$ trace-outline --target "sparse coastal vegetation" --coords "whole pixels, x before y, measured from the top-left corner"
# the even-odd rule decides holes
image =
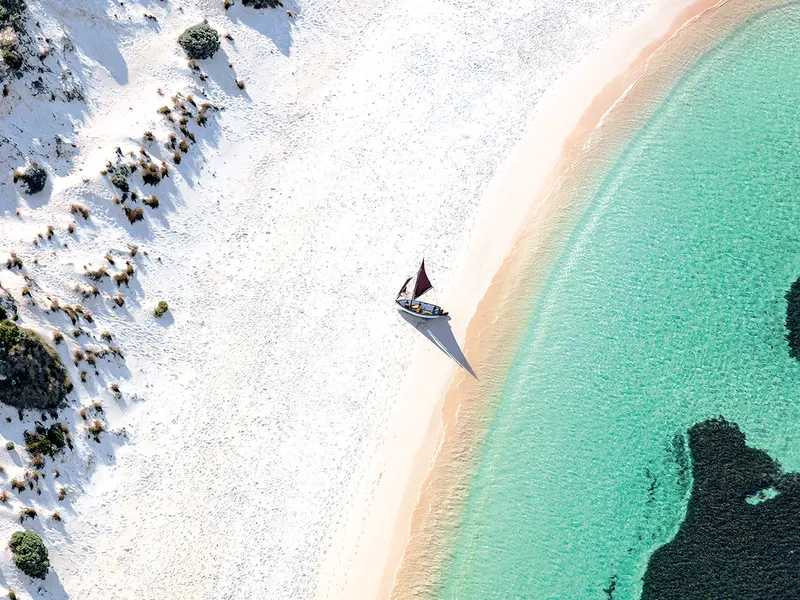
[[[167,302],[162,300],[158,304],[154,310],[154,314],[156,318],[160,318],[164,316],[169,309]]]
[[[8,320],[2,320],[0,326],[0,398],[5,403],[18,408],[26,409],[49,409],[58,407],[66,399],[68,376],[59,355],[32,331],[23,329]]]
[[[47,180],[47,171],[37,163],[32,161],[14,172],[13,179],[13,183],[21,183],[26,194],[32,195],[41,192],[45,187]]]
[[[33,578],[44,579],[50,568],[49,556],[47,548],[37,532],[29,530],[16,532],[10,537],[9,546],[13,555],[14,564],[24,573]],[[34,517],[37,513],[32,509],[23,509],[22,517]],[[29,511],[33,511],[32,516]]]
[[[219,34],[215,29],[206,23],[200,23],[186,29],[179,38],[178,42],[184,50],[190,59],[195,60],[207,59],[212,57],[220,48]]]

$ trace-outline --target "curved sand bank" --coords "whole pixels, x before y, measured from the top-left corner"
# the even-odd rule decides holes
[[[527,146],[537,143],[538,163],[526,162],[522,152],[506,170],[504,183],[496,182],[495,189],[503,189],[505,196],[496,203],[526,203],[533,213],[490,285],[466,331],[465,355],[481,380],[458,371],[447,393],[441,412],[441,421],[431,425],[414,469],[409,471],[407,494],[399,510],[393,539],[385,545],[387,561],[376,596],[385,597],[391,585],[391,598],[432,597],[441,560],[446,556],[450,536],[458,527],[460,511],[469,493],[469,483],[485,432],[498,401],[504,379],[540,287],[570,225],[593,183],[612,166],[618,151],[643,123],[677,78],[689,66],[748,17],[786,2],[769,0],[754,2],[731,0],[719,2],[706,1],[654,6],[638,25],[620,33],[604,50],[584,63],[578,88],[590,97],[574,103],[577,88],[566,94],[551,118],[562,117],[562,127],[572,120],[572,129],[546,129],[539,119],[529,133]],[[430,378],[421,382],[430,389]],[[413,513],[407,508],[415,501]],[[534,172],[532,164],[542,167]]]

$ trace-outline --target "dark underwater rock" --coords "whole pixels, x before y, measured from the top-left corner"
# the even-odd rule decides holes
[[[797,600],[800,596],[800,475],[793,473],[783,473],[780,465],[765,452],[746,445],[745,435],[735,424],[719,418],[694,425],[688,433],[693,479],[693,485],[686,516],[674,539],[654,552],[650,559],[644,578],[642,600]]]
[[[790,356],[800,361],[800,279],[797,279],[791,286],[785,297],[787,301],[786,326],[788,331],[786,336],[788,343]]]

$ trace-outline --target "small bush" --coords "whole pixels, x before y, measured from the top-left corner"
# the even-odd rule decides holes
[[[82,205],[78,204],[72,204],[70,207],[70,212],[73,214],[79,214],[86,220],[89,218],[90,212],[88,208]]]
[[[180,165],[182,161],[182,156],[180,152],[176,150],[176,151],[173,152],[173,160],[176,165]]]
[[[20,511],[19,518],[20,523],[24,522],[24,520],[29,519],[34,520],[38,514],[34,508],[30,507],[21,507]],[[33,489],[33,486],[30,488]]]
[[[162,172],[155,163],[148,163],[142,167],[142,174],[143,182],[146,184],[155,186],[155,185],[159,184],[162,178]]]
[[[220,48],[219,36],[217,31],[209,25],[205,23],[200,23],[186,29],[179,38],[178,42],[190,58],[195,60],[211,58]]]
[[[167,302],[163,301],[159,302],[154,311],[155,318],[161,318],[169,309]]]
[[[111,181],[112,185],[119,189],[123,192],[129,192],[130,188],[126,175],[121,171],[115,171],[111,177]]]
[[[13,441],[7,441],[6,446],[6,450],[10,452],[15,450],[15,445]]]
[[[0,320],[0,372],[3,376],[0,386],[0,402],[20,409],[27,408],[48,409],[57,407],[66,397],[67,374],[60,357],[56,351],[50,347],[34,332],[17,327],[13,322]]]
[[[159,207],[159,200],[156,195],[151,195],[153,196],[143,198],[143,203],[151,209],[155,209]],[[130,267],[130,262],[129,265]]]
[[[105,268],[101,267],[97,269],[90,269],[85,272],[85,275],[89,278],[95,281],[98,281],[104,278],[109,276],[108,272]]]
[[[125,207],[125,214],[131,224],[133,224],[144,219],[144,211],[142,208],[138,208],[132,209]]]
[[[10,252],[9,257],[6,262],[7,267],[8,269],[17,268],[21,269],[24,265],[23,266],[23,261],[19,258],[17,254],[13,252]]]
[[[87,428],[88,431],[97,443],[100,441],[99,437],[101,432],[105,431],[105,425],[99,420],[95,419]]]
[[[115,275],[114,279],[118,287],[120,287],[124,284],[129,287],[130,277],[126,272],[122,272]]]
[[[0,52],[4,61],[6,65],[13,70],[19,70],[23,65],[24,60],[21,54],[15,50],[8,48],[2,48]]]
[[[44,189],[47,181],[47,171],[35,162],[29,162],[27,165],[18,169],[14,172],[13,179],[14,183],[20,182],[24,187],[25,193],[29,195],[38,193]]]
[[[31,577],[44,579],[48,572],[50,567],[48,551],[38,533],[28,530],[15,532],[11,537],[9,544],[13,554],[14,563],[22,572]],[[36,513],[34,509],[27,509],[22,510],[33,511],[33,517]],[[28,513],[22,513],[23,520]]]
[[[64,337],[62,333],[57,331],[52,334],[53,342],[57,345],[59,344],[63,341]]]

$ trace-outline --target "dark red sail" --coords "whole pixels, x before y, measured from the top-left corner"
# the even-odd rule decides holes
[[[417,275],[413,298],[416,299],[418,298],[433,287],[425,271],[424,258],[421,265],[421,266]]]
[[[397,297],[399,298],[401,296],[406,292],[408,284],[411,280],[413,278],[409,277],[405,282],[402,287]]]

